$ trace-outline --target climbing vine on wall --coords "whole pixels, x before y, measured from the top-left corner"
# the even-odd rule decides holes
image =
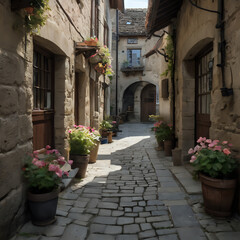
[[[174,55],[174,51],[173,40],[171,36],[169,34],[167,37],[167,43],[165,48],[165,52],[168,58],[168,62],[167,69],[160,75],[165,76],[167,77],[170,74],[172,76],[174,69],[173,70]]]

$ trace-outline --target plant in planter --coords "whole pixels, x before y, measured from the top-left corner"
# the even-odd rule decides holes
[[[100,131],[98,131],[93,128],[89,128],[89,130],[92,136],[93,140],[95,144],[95,145],[91,150],[90,152],[89,163],[95,163],[97,158],[100,141],[100,138],[101,136],[99,132]]]
[[[49,0],[33,0],[30,7],[26,8],[25,9],[26,16],[25,17],[25,25],[27,32],[33,33],[37,33],[40,29],[41,27],[45,25],[47,18],[46,12],[49,10],[50,10],[49,5]]]
[[[109,121],[105,120],[103,120],[100,124],[100,129],[102,138],[106,137],[108,138],[108,142],[111,143],[112,141],[112,130],[113,126],[112,125]]]
[[[61,171],[61,167],[67,163],[72,165],[72,160],[66,161],[64,157],[55,149],[50,150],[51,146],[47,146],[39,151],[35,151],[32,155],[27,157],[25,161],[24,167],[22,168],[24,177],[27,179],[29,189],[28,196],[29,207],[31,212],[31,219],[34,225],[47,225],[53,223],[55,219],[58,198],[59,188],[58,190],[59,184],[63,175],[68,175],[68,172]]]
[[[158,150],[163,150],[164,140],[163,134],[162,133],[162,129],[164,125],[163,121],[159,121],[153,124],[155,125],[150,129],[155,132],[155,136],[158,144]]]
[[[91,38],[87,38],[84,42],[87,46],[99,46],[99,44],[100,46],[99,41],[97,37],[89,37]]]
[[[230,149],[231,145],[226,141],[220,142],[219,140],[215,140],[207,139],[205,137],[201,137],[197,140],[197,144],[194,149],[189,149],[188,153],[192,155],[190,162],[195,168],[195,174],[200,176],[200,179],[202,184],[202,188],[204,203],[205,208],[206,212],[214,216],[221,217],[226,217],[231,215],[232,211],[232,206],[234,198],[236,185],[236,178],[234,172],[238,165],[237,160],[231,157],[231,151]]]
[[[95,145],[93,137],[87,127],[80,125],[74,125],[74,128],[70,129],[69,132],[69,139],[68,137],[70,148],[70,158],[74,160],[73,168],[74,167],[80,168],[76,176],[80,178],[84,178],[86,173],[87,167],[89,161],[89,157],[90,151],[94,146]]]

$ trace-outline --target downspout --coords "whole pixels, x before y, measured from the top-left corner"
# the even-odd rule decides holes
[[[116,10],[116,116],[118,116],[118,62],[119,64],[118,59],[119,61],[118,56],[118,49],[119,33],[119,13],[117,8]]]
[[[175,100],[176,102],[175,93],[175,75],[176,59],[176,29],[174,25],[172,38],[174,50],[173,63],[173,67],[171,75],[172,89],[172,108],[173,114],[172,118],[173,128],[173,132],[175,135],[176,122],[176,118],[175,111],[176,113]],[[174,148],[176,145],[176,137],[174,140]]]

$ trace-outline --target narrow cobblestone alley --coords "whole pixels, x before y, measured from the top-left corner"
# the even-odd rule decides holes
[[[173,167],[171,157],[164,157],[164,153],[155,150],[156,142],[150,130],[151,124],[125,124],[120,126],[121,131],[111,144],[101,144],[97,163],[88,166],[87,176],[82,182],[76,181],[61,193],[58,206],[56,223],[47,227],[36,227],[29,222],[25,224],[18,235],[11,240],[19,240],[27,239],[36,240],[80,240],[84,239],[93,240],[134,240],[138,239],[165,240],[197,240],[201,239],[218,240],[240,240],[240,222],[238,217],[225,220],[216,220],[205,214],[201,204],[200,185],[193,180],[184,167]]]

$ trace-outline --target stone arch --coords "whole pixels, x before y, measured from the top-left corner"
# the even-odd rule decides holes
[[[128,116],[128,120],[133,121],[137,121],[138,123],[141,119],[141,94],[144,87],[150,84],[156,86],[156,85],[150,82],[146,81],[139,81],[137,82],[130,84],[132,85],[127,86],[123,92],[122,99],[122,113],[126,113]]]

